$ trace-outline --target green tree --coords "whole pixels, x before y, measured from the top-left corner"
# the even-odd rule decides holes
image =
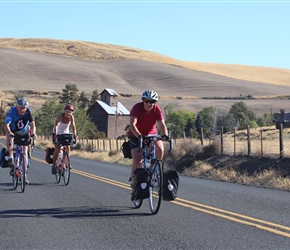
[[[70,103],[71,104],[76,104],[79,98],[79,91],[76,84],[74,84],[68,83],[70,84],[66,84],[64,89],[62,89],[62,95],[58,98],[60,99],[59,103],[64,104]]]
[[[104,138],[101,136],[103,136],[97,129],[96,125],[92,122],[84,109],[78,109],[78,110],[74,112],[75,121],[77,130],[77,133],[80,138],[87,138],[91,139]]]
[[[179,110],[177,111],[171,111],[167,114],[166,118],[166,122],[168,129],[168,130],[172,132],[175,138],[180,137],[182,137],[183,133],[184,130],[187,136],[188,136],[192,129],[193,129],[195,120],[195,113],[189,111]]]
[[[37,130],[37,134],[50,135],[54,126],[57,116],[59,113],[63,112],[63,105],[59,104],[56,99],[50,99],[45,102],[40,109],[36,110],[35,115],[35,121]]]
[[[99,94],[97,90],[94,90],[93,92],[90,100],[89,103],[90,106],[94,104],[98,99],[99,101]]]
[[[199,113],[203,119],[202,127],[209,129],[215,129],[216,127],[218,116],[218,110],[211,106],[207,107],[204,107]]]
[[[237,102],[231,106],[229,113],[233,115],[235,119],[239,121],[240,126],[239,129],[246,129],[248,124],[249,126],[251,121],[256,121],[256,117],[254,113],[255,112],[252,112],[246,104],[245,102],[241,101],[239,102]]]
[[[89,105],[89,100],[87,96],[84,91],[82,91],[79,97],[78,102],[78,108],[81,109],[86,109]]]
[[[273,114],[271,113],[267,113],[267,112],[262,115],[264,116],[258,117],[256,121],[259,127],[268,126],[274,125],[273,124]]]

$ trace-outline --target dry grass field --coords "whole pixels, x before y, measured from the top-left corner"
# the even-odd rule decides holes
[[[230,65],[181,61],[148,51],[121,46],[80,41],[75,41],[44,39],[20,39],[0,38],[0,100],[13,100],[14,93],[24,91],[34,110],[48,99],[59,95],[67,83],[77,84],[79,90],[89,94],[96,89],[99,93],[106,88],[114,89],[119,95],[119,99],[129,110],[135,102],[140,101],[140,96],[144,89],[154,89],[161,95],[160,103],[161,108],[170,103],[175,104],[175,109],[190,110],[196,112],[207,106],[213,106],[222,112],[228,111],[232,104],[238,101],[237,97],[250,95],[255,99],[243,100],[257,115],[261,115],[265,112],[278,112],[282,108],[289,113],[290,101],[290,69],[285,69],[247,66],[243,65]],[[279,160],[278,153],[278,130],[270,130],[263,135],[269,139],[264,141],[264,157],[260,157],[261,150],[258,130],[251,132],[253,137],[252,148],[253,156],[247,157],[247,144],[242,135],[237,135],[236,150],[237,155],[233,157],[233,135],[229,134],[225,136],[225,151],[230,155],[220,155],[218,146],[213,143],[209,143],[201,148],[198,142],[183,146],[177,146],[172,154],[166,158],[167,165],[178,169],[184,174],[252,185],[290,190],[289,169],[289,158],[290,146],[287,141],[289,133],[285,133],[285,158]],[[107,153],[94,153],[88,152],[85,157],[129,165],[130,161],[124,160],[119,152],[113,157]],[[45,142],[39,142],[39,146],[45,147]]]
[[[163,107],[169,103],[173,103],[176,110],[180,109],[189,110],[196,112],[207,106],[217,107],[221,112],[229,110],[230,106],[237,101],[236,97],[243,95],[251,95],[256,99],[250,100],[244,100],[255,113],[259,115],[269,111],[278,112],[283,107],[286,111],[290,101],[290,69],[269,68],[240,65],[230,65],[181,61],[148,51],[121,46],[88,42],[45,39],[10,39],[0,38],[0,99],[11,98],[14,91],[33,90],[34,93],[29,95],[33,107],[37,108],[47,99],[61,91],[67,83],[77,84],[80,91],[91,93],[94,89],[100,92],[105,88],[111,88],[119,93],[120,101],[129,109],[136,101],[140,100],[140,95],[144,89],[154,89],[161,95],[160,104]],[[215,99],[230,97],[234,99]]]

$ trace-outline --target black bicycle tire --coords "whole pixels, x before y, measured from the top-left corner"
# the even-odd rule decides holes
[[[65,151],[63,155],[63,173],[62,171],[63,176],[64,184],[67,185],[69,184],[70,178],[70,158],[68,154],[69,153]]]
[[[19,159],[15,158],[14,165],[13,174],[12,178],[13,188],[14,190],[17,189],[18,183],[18,178],[16,173],[17,169],[17,160]]]
[[[20,177],[21,175],[21,192],[24,193],[26,184],[25,177],[25,164],[24,166],[25,162],[24,163],[25,159],[25,158],[23,153],[21,153],[19,157],[20,157],[19,161],[19,165],[21,174]]]
[[[160,173],[158,174],[157,174],[159,189],[157,194],[154,195],[157,196],[157,203],[155,202],[155,198],[153,198],[152,187],[153,189],[154,185],[153,183],[151,187],[149,187],[149,204],[150,210],[153,215],[157,214],[160,208],[161,204],[163,189],[163,163],[161,160],[157,160],[154,166],[153,165],[153,170],[151,178],[152,180],[155,176],[157,170]]]
[[[61,169],[60,168],[62,159],[58,159],[60,158],[58,157],[56,166],[55,166],[56,168],[56,172],[55,176],[57,184],[58,183],[60,183],[61,177],[61,172],[60,174]]]

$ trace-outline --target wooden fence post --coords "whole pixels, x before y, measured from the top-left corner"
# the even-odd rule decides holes
[[[236,129],[234,129],[234,156],[236,156]]]
[[[248,147],[248,156],[252,155],[251,154],[251,145],[250,132],[250,128],[248,124],[247,126],[247,133]]]
[[[281,122],[279,129],[279,134],[280,148],[280,158],[283,158],[284,152],[283,137],[283,125]]]
[[[224,152],[224,148],[223,137],[223,125],[221,128],[221,154],[225,153]]]
[[[261,126],[260,130],[260,134],[261,148],[261,157],[263,157],[263,138],[262,134],[263,130]]]
[[[203,147],[204,144],[203,142],[204,140],[203,136],[204,138],[203,133],[203,127],[201,127],[201,144]]]

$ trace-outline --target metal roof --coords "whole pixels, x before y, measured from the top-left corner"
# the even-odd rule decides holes
[[[118,96],[118,93],[112,89],[105,89],[100,93],[104,93],[102,92],[107,91],[108,92],[110,96]]]
[[[118,115],[128,115],[130,114],[129,109],[128,111],[124,105],[123,107],[123,104],[119,102],[117,102],[117,107],[114,107],[110,106],[104,102],[102,101],[97,101],[97,102],[107,113],[107,114],[111,115],[115,115],[116,113],[116,108],[117,110]]]

